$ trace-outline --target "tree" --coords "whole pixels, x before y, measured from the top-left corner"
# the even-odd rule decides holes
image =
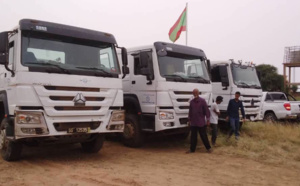
[[[277,69],[275,66],[267,64],[257,65],[256,68],[257,71],[260,75],[260,81],[263,91],[285,91],[284,84],[284,79],[283,75],[278,74]]]
[[[291,88],[293,93],[295,94],[297,92],[298,88],[298,86],[296,85],[292,85],[292,87]]]

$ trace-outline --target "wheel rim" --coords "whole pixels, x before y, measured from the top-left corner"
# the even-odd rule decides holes
[[[266,120],[270,122],[275,122],[275,118],[271,115],[269,114],[266,116]]]
[[[127,121],[125,124],[124,130],[123,134],[126,139],[128,139],[133,138],[134,134],[134,128],[133,123]]]
[[[6,139],[6,130],[4,129],[3,128],[0,132],[0,150],[5,150],[7,147],[8,141]]]

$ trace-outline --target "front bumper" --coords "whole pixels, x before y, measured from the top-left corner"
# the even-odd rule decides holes
[[[124,120],[120,121],[112,120],[113,112],[125,112],[122,110],[109,110],[108,114],[103,116],[79,116],[57,117],[51,117],[47,116],[43,110],[35,111],[37,110],[31,110],[23,111],[22,109],[21,113],[28,112],[32,112],[30,113],[38,112],[42,114],[41,121],[39,124],[21,124],[17,123],[15,116],[15,121],[14,130],[16,139],[24,138],[39,137],[61,136],[79,134],[77,133],[68,133],[68,128],[72,128],[80,126],[80,127],[85,126],[91,126],[89,131],[83,134],[104,133],[122,133],[124,129],[124,124],[125,124]]]

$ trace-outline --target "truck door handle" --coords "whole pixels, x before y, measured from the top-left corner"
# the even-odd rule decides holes
[[[137,81],[132,81],[132,84],[135,84],[136,82]]]

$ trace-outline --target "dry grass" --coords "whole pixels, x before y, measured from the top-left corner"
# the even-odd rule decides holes
[[[260,161],[267,162],[265,163],[286,164],[292,166],[300,167],[300,128],[299,124],[276,124],[257,122],[249,122],[244,124],[242,130],[240,140],[236,141],[233,136],[229,141],[226,141],[227,136],[225,134],[221,134],[218,136],[217,143],[220,146],[215,149],[215,154],[228,154],[251,158]]]

